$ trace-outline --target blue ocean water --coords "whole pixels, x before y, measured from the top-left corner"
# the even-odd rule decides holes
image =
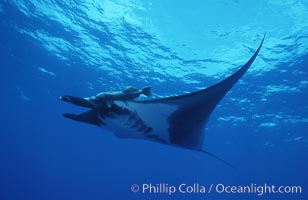
[[[308,2],[304,0],[269,0],[265,1],[239,0],[178,1],[120,0],[62,0],[0,0],[0,51],[1,79],[0,188],[0,199],[137,199],[307,199],[308,111],[307,97],[308,75]],[[204,149],[233,164],[235,170],[210,157],[186,150],[140,140],[118,139],[112,133],[87,124],[77,123],[62,117],[63,112],[79,112],[83,110],[64,103],[57,98],[61,95],[68,94],[84,97],[94,95],[102,91],[120,90],[130,85],[140,88],[151,84],[155,96],[166,96],[179,95],[210,86],[229,76],[248,60],[257,47],[265,31],[267,35],[263,47],[252,67],[224,98],[211,116],[205,131]],[[241,193],[234,194],[214,192],[205,194],[195,192],[182,194],[178,191],[172,195],[162,192],[131,192],[131,185],[150,184],[154,185],[161,184],[172,186],[200,184],[208,189],[211,185],[242,186],[252,185],[301,186],[302,193],[277,194]]]

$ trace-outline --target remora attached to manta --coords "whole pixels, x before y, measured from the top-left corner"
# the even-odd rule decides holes
[[[169,145],[180,147],[205,153],[218,159],[224,161],[216,156],[202,149],[204,138],[205,126],[212,112],[219,102],[226,94],[238,81],[250,67],[256,58],[262,46],[265,36],[265,34],[259,46],[248,62],[232,75],[220,82],[208,88],[187,94],[176,96],[148,100],[124,99],[119,98],[112,99],[112,102],[106,100],[93,104],[89,99],[70,96],[61,96],[60,99],[74,104],[80,106],[90,108],[90,110],[78,115],[74,114],[64,114],[65,117],[78,121],[96,125],[111,131],[118,137],[123,138],[132,138],[149,140]],[[139,91],[138,96],[142,93]]]

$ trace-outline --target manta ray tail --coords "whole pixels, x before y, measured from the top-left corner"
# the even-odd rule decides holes
[[[233,165],[219,157],[209,152],[202,149],[198,150],[196,150],[202,153],[210,156],[222,162],[228,166],[234,169],[236,169]]]

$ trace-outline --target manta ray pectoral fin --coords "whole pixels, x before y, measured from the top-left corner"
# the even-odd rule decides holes
[[[76,115],[78,114],[74,114],[66,113],[62,115],[65,117],[76,121],[92,124],[99,126],[103,125],[104,123],[98,118],[97,113],[95,110],[91,110],[86,112]]]
[[[93,104],[92,104],[87,100],[83,98],[77,97],[66,95],[62,96],[60,96],[60,100],[71,103],[78,106],[89,108],[94,108]]]
[[[249,60],[237,71],[229,77],[218,83],[208,88],[189,94],[176,97],[172,97],[164,100],[164,101],[180,105],[179,109],[172,114],[169,118],[170,130],[170,138],[173,143],[185,147],[198,149],[202,147],[204,139],[204,128],[212,112],[220,101],[240,79],[250,67],[254,61],[258,54],[262,46],[264,40],[265,34],[259,46],[255,52]]]
[[[148,100],[137,100],[128,102],[127,105],[123,105],[129,110],[136,112],[145,123],[148,126],[153,128],[153,132],[157,131],[161,136],[169,139],[171,145],[179,146],[190,149],[201,149],[204,142],[204,128],[212,112],[220,101],[245,73],[255,60],[262,46],[264,40],[264,36],[256,51],[246,63],[237,71],[229,77],[210,87],[191,93],[178,96]]]

